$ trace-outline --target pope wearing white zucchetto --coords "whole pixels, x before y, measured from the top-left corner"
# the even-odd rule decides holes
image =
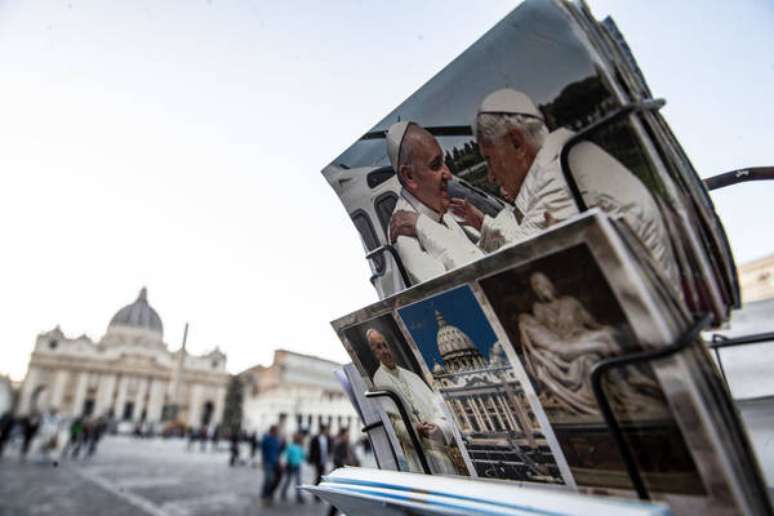
[[[438,474],[459,474],[449,456],[449,444],[453,438],[451,427],[444,411],[442,399],[430,389],[418,375],[397,365],[392,350],[381,332],[372,328],[367,331],[366,336],[371,350],[380,363],[379,367],[372,378],[376,389],[384,389],[398,394],[404,403],[432,472]],[[384,405],[406,454],[410,469],[414,472],[423,472],[407,430],[395,407],[391,403]]]

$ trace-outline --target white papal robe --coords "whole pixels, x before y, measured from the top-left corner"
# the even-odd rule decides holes
[[[652,195],[639,179],[622,164],[594,143],[583,141],[572,148],[570,162],[576,182],[587,205],[599,207],[614,219],[623,220],[649,251],[668,279],[673,282],[678,282],[678,273],[668,233],[657,204]],[[495,217],[485,216],[481,229],[481,237],[477,245],[486,252],[491,252],[504,245],[515,244],[534,236],[547,228],[546,212],[557,222],[566,220],[576,215],[578,211],[561,169],[560,154],[565,144],[575,133],[566,129],[558,129],[547,136],[526,176],[514,203],[514,209],[505,208]]]
[[[413,284],[420,283],[481,258],[484,254],[468,237],[466,233],[450,214],[440,214],[425,205],[409,192],[402,190],[393,212],[402,211],[417,213],[416,232],[418,237],[399,236],[394,245]]]
[[[440,430],[440,434],[429,438],[421,436],[417,433],[432,472],[440,474],[459,474],[453,464],[449,456],[449,444],[453,439],[452,429],[446,416],[440,395],[434,393],[418,375],[397,365],[393,370],[381,364],[373,376],[374,388],[388,390],[398,394],[403,401],[415,428],[418,422],[434,423]],[[399,414],[391,401],[384,400],[383,406],[393,422],[398,437],[407,453],[407,458],[412,472],[422,472],[411,439]]]

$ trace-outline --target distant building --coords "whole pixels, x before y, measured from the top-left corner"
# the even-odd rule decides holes
[[[767,299],[774,298],[774,254],[769,256],[745,263],[738,267],[738,271],[741,294],[743,302],[749,302]]]
[[[282,423],[286,432],[304,431],[315,434],[322,424],[328,425],[333,433],[344,427],[351,428],[350,436],[356,436],[359,432],[359,417],[333,373],[341,364],[313,356],[282,350],[275,350],[273,364],[267,367],[256,366],[239,373],[244,385],[243,424],[246,431],[265,432],[272,424]]]
[[[218,348],[201,356],[188,354],[184,347],[172,353],[163,339],[163,325],[158,313],[148,304],[147,291],[144,287],[135,301],[119,310],[110,321],[105,335],[96,343],[85,335],[75,338],[66,337],[59,327],[38,336],[30,361],[27,374],[21,387],[17,412],[22,415],[54,408],[62,415],[108,416],[121,421],[158,423],[175,418],[190,426],[208,425],[221,421],[226,387],[229,376],[225,369],[226,357]]]

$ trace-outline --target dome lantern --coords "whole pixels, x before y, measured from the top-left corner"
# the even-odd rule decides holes
[[[163,325],[160,317],[154,308],[149,305],[147,297],[147,287],[142,287],[136,300],[132,303],[120,309],[112,318],[108,326],[108,333],[122,329],[139,330],[152,334],[160,340],[163,338]]]
[[[436,341],[440,356],[449,370],[457,370],[471,367],[467,364],[473,364],[474,366],[483,367],[484,363],[483,357],[478,349],[464,332],[455,326],[448,324],[443,315],[440,311],[436,310],[435,314],[438,326]]]

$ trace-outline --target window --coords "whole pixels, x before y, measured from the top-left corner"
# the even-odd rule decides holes
[[[394,192],[386,192],[375,199],[374,204],[375,210],[382,228],[385,234],[388,234],[388,227],[390,219],[396,205],[398,197]]]
[[[369,173],[367,177],[367,183],[370,188],[374,188],[383,183],[395,175],[395,171],[390,167],[382,167]]]
[[[374,231],[371,221],[365,212],[361,210],[351,213],[351,217],[368,251],[372,251],[380,246],[379,241]],[[381,274],[384,270],[385,266],[385,261],[383,255],[379,255],[372,258],[372,260],[376,268],[376,272]]]
[[[58,346],[58,341],[55,339],[51,339],[48,344],[49,348],[52,350],[56,349]]]

